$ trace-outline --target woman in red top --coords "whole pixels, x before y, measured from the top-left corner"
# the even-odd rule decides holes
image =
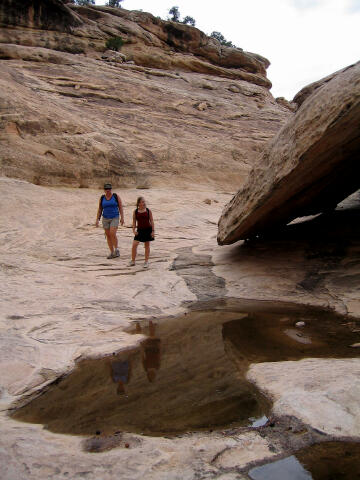
[[[129,264],[129,266],[134,266],[139,242],[145,243],[145,259],[144,268],[148,268],[148,262],[150,254],[150,241],[153,241],[155,237],[155,230],[153,218],[151,210],[146,207],[146,203],[144,197],[139,197],[137,200],[137,207],[133,214],[133,224],[132,226],[134,234],[134,239],[132,249],[132,259]]]

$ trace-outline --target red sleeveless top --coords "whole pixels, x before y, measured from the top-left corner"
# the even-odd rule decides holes
[[[150,212],[147,208],[145,212],[139,212],[137,208],[135,214],[136,216],[137,224],[138,228],[143,229],[147,228],[151,228],[152,226],[150,222]]]

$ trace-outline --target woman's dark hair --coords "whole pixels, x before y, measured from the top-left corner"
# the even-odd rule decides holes
[[[137,208],[138,208],[141,201],[144,200],[145,200],[145,198],[141,196],[137,198],[137,200],[136,204]]]

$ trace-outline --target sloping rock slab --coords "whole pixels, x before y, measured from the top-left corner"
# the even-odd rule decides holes
[[[299,108],[305,100],[317,90],[330,81],[336,76],[341,73],[345,72],[347,69],[352,68],[353,65],[350,65],[323,78],[308,85],[303,88],[297,93],[291,103],[295,103]]]
[[[338,203],[359,188],[360,180],[360,61],[337,75],[307,98],[295,115],[280,131],[269,144],[253,168],[246,183],[225,207],[219,221],[218,236],[218,244],[230,244],[257,234],[270,231],[280,225],[285,224],[297,217],[319,213],[335,207]]]

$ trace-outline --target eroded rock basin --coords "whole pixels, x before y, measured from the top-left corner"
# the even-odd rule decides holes
[[[271,406],[270,401],[246,379],[246,372],[251,363],[293,360],[309,357],[331,357],[346,358],[359,356],[360,352],[358,347],[360,327],[358,323],[328,311],[283,304],[271,304],[267,302],[239,302],[229,300],[192,306],[188,312],[178,317],[140,321],[132,326],[132,333],[143,335],[137,347],[98,359],[87,359],[79,361],[71,373],[58,379],[30,400],[24,400],[12,413],[13,418],[27,422],[44,424],[52,432],[85,435],[114,434],[117,430],[153,435],[172,435],[199,430],[209,430],[243,425],[257,426],[265,421]]]

